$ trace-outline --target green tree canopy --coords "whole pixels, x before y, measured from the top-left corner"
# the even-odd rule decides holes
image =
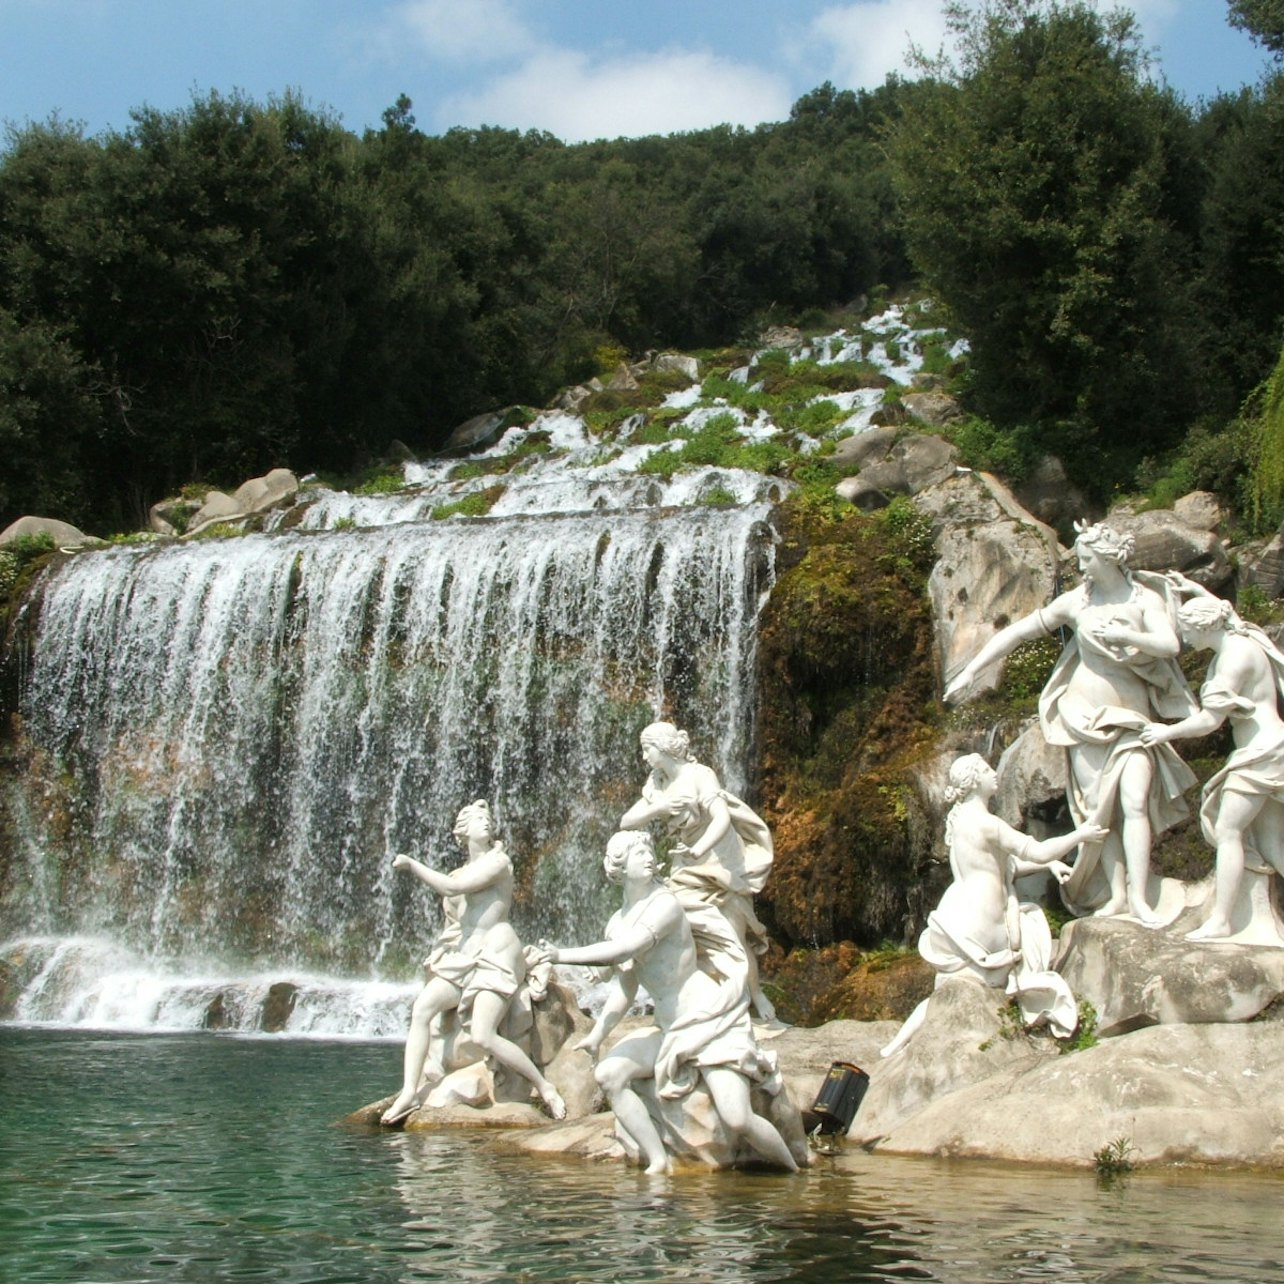
[[[1247,31],[1256,41],[1279,57],[1284,55],[1284,0],[1229,0],[1229,20],[1232,26]]]
[[[1179,183],[1190,118],[1171,95],[1148,79],[1134,19],[1122,11],[1104,15],[1079,0],[994,0],[974,7],[951,5],[947,12],[959,59],[925,63],[927,78],[907,100],[892,136],[893,171],[912,259],[973,341],[976,405],[1003,424],[1043,424],[1084,452],[1091,448],[1153,449],[1172,437],[1190,403],[1189,363],[1184,359],[1191,232],[1197,207]]]

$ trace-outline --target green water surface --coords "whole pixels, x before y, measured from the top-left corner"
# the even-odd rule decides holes
[[[400,1072],[397,1045],[191,1035],[120,1035],[0,1027],[0,1278],[7,1282],[224,1281],[748,1281],[789,1280],[1091,1281],[1284,1280],[1283,1182],[1270,1175],[1187,1172],[1141,1173],[1108,1187],[1086,1173],[908,1160],[856,1153],[821,1161],[805,1175],[703,1174],[654,1179],[624,1168],[511,1154],[488,1132],[403,1133],[344,1128],[334,1122],[350,1110],[392,1090]]]

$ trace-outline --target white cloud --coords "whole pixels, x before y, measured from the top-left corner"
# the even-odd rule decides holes
[[[841,88],[877,88],[893,70],[904,75],[909,69],[907,55],[911,42],[933,56],[944,40],[946,28],[940,0],[863,0],[859,3],[834,6],[824,10],[812,20],[808,30],[813,42],[827,48],[830,68],[829,77]]]
[[[544,129],[566,141],[673,133],[721,124],[750,125],[787,118],[792,99],[785,77],[707,53],[675,49],[598,61],[581,52],[547,48],[533,54],[517,69],[501,76],[479,92],[460,95],[443,104],[440,113],[444,122]]]
[[[508,61],[528,54],[536,48],[537,42],[511,0],[417,0],[401,0],[384,17],[374,38],[388,56],[404,56],[408,42],[433,58],[455,63],[479,64]]]

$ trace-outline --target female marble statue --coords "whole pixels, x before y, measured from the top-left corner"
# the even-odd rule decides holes
[[[649,1173],[666,1172],[671,1158],[656,1121],[633,1085],[653,1077],[660,1101],[680,1101],[702,1080],[721,1121],[735,1141],[743,1141],[768,1163],[793,1171],[798,1165],[776,1127],[751,1108],[751,1081],[780,1090],[773,1057],[758,1049],[748,1015],[748,998],[743,986],[732,979],[716,979],[698,968],[696,947],[686,913],[676,894],[658,880],[655,850],[648,832],[617,832],[608,843],[604,865],[608,879],[624,886],[623,908],[610,918],[603,941],[582,947],[561,948],[540,944],[554,963],[615,966],[615,984],[598,1020],[580,1045],[596,1059],[606,1037],[630,1007],[640,985],[654,1002],[655,1028],[625,1037],[597,1064],[595,1072],[620,1125],[637,1146]]]
[[[1067,750],[1070,780],[1067,799],[1076,824],[1092,821],[1110,831],[1104,842],[1086,842],[1062,895],[1072,908],[1105,916],[1129,913],[1150,926],[1160,921],[1149,900],[1151,839],[1188,814],[1181,796],[1195,778],[1170,745],[1144,743],[1140,731],[1157,717],[1184,718],[1197,707],[1175,662],[1180,645],[1161,577],[1144,577],[1125,569],[1133,541],[1104,525],[1077,526],[1076,554],[1084,582],[1044,607],[998,631],[946,687],[946,702],[958,701],[985,668],[1007,656],[1017,645],[1068,626],[1073,632],[1040,698],[1040,721],[1046,740]]]
[[[1193,940],[1220,940],[1234,935],[1231,916],[1248,858],[1260,869],[1264,860],[1284,874],[1284,721],[1280,716],[1277,697],[1284,688],[1284,656],[1260,630],[1245,624],[1228,604],[1185,580],[1185,587],[1198,594],[1179,608],[1178,619],[1183,639],[1192,647],[1214,652],[1200,695],[1201,709],[1173,725],[1151,723],[1140,734],[1147,745],[1206,735],[1230,720],[1235,749],[1222,769],[1204,786],[1200,818],[1204,837],[1217,849],[1213,908],[1205,922],[1187,937]]]
[[[1046,870],[1063,883],[1072,872],[1061,859],[1081,843],[1103,841],[1107,831],[1090,822],[1065,835],[1040,842],[1018,831],[988,811],[997,785],[997,774],[980,755],[970,753],[952,763],[946,797],[953,805],[946,819],[945,836],[953,881],[930,916],[917,946],[922,957],[938,971],[937,985],[950,976],[968,976],[988,986],[1002,986],[1019,1001],[1027,1026],[1046,1021],[1058,1037],[1070,1037],[1077,1023],[1077,1004],[1066,982],[1051,969],[1051,934],[1040,906],[1019,902],[1015,887],[1016,876]],[[928,999],[920,1003],[882,1055],[887,1057],[900,1050],[925,1019]]]
[[[666,722],[655,722],[641,732],[642,757],[651,771],[640,798],[619,821],[620,830],[637,830],[659,821],[679,840],[670,850],[670,885],[688,913],[700,953],[722,972],[739,971],[758,1017],[767,1022],[775,1021],[774,1009],[760,987],[757,958],[769,945],[766,931],[753,910],[753,895],[764,887],[773,857],[772,839],[765,823],[742,801],[722,788],[715,772],[692,757],[687,733]]]
[[[451,1010],[468,1017],[468,1039],[485,1053],[532,1084],[554,1118],[565,1118],[566,1108],[558,1092],[518,1046],[499,1033],[499,1025],[527,973],[522,945],[509,921],[514,879],[511,861],[501,843],[495,839],[488,803],[479,800],[460,810],[452,833],[467,850],[467,862],[453,873],[441,873],[403,854],[393,858],[394,869],[407,869],[447,901],[447,925],[425,963],[429,976],[413,1007],[405,1053],[402,1091],[380,1118],[388,1126],[405,1119],[416,1107],[435,1020]]]

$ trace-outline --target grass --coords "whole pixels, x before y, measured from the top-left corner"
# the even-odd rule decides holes
[[[1114,1178],[1130,1172],[1135,1168],[1130,1156],[1136,1151],[1128,1136],[1121,1135],[1094,1152],[1094,1165],[1099,1178]]]

